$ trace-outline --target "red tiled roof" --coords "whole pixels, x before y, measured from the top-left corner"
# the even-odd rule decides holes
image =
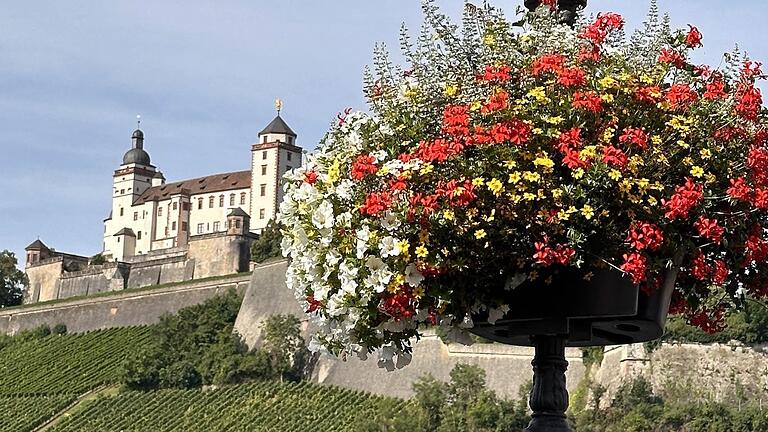
[[[142,204],[147,202],[164,200],[174,195],[182,194],[187,195],[192,195],[225,191],[229,190],[250,188],[251,184],[251,171],[239,171],[234,172],[218,174],[197,178],[175,182],[149,188],[138,198],[134,204]]]

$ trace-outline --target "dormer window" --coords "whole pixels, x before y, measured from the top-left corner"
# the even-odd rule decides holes
[[[293,145],[293,139],[295,139],[291,136],[288,136],[288,144]]]
[[[267,135],[264,135],[262,138],[262,143],[267,143]]]

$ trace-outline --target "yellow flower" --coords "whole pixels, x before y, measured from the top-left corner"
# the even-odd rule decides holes
[[[615,79],[611,76],[607,76],[599,80],[600,87],[601,86],[605,88],[609,88],[615,86],[617,83]]]
[[[434,171],[434,167],[431,163],[427,163],[422,166],[420,172],[423,175],[425,175],[430,173]]]
[[[630,191],[632,186],[631,180],[627,179],[623,179],[619,185],[619,187],[620,191],[626,193]]]
[[[706,183],[714,183],[717,179],[717,178],[714,174],[710,173],[708,173],[705,175],[705,179]]]
[[[475,101],[470,104],[470,109],[471,111],[475,111],[480,110],[480,109],[482,106],[481,102],[477,101]]]
[[[644,192],[649,186],[650,182],[647,178],[636,179],[635,184],[638,186],[639,190]]]
[[[425,291],[423,287],[419,286],[412,290],[412,294],[414,298],[419,299],[423,297],[425,293]]]
[[[566,221],[569,220],[570,214],[566,211],[564,210],[560,210],[557,214],[558,219],[562,221]]]
[[[677,143],[677,145],[684,149],[687,149],[691,146],[683,140],[678,140]]]
[[[603,132],[602,139],[605,142],[610,142],[614,136],[616,130],[612,128],[608,128]]]
[[[495,37],[491,34],[486,34],[483,39],[483,43],[488,46],[493,46],[495,43]]]
[[[531,271],[528,276],[530,280],[536,280],[538,277],[538,273],[535,269],[534,271]]]
[[[584,175],[585,172],[583,168],[577,168],[577,169],[573,171],[572,175],[574,178],[575,179],[581,179]]]
[[[419,242],[423,244],[427,242],[429,237],[429,231],[424,229],[422,229],[419,234]]]
[[[481,186],[485,183],[485,181],[483,177],[477,177],[472,180],[472,185],[476,187]]]
[[[450,84],[452,85],[446,85],[445,90],[445,94],[450,97],[451,97],[457,94],[458,90],[458,86],[454,85]]]
[[[508,182],[514,184],[518,183],[521,179],[521,175],[519,172],[515,171],[516,172],[511,173],[509,177]]]
[[[420,258],[424,258],[428,256],[428,251],[426,247],[422,244],[415,249],[415,252],[416,256]]]
[[[662,138],[658,135],[655,135],[651,136],[651,142],[654,146],[658,146],[662,144]]]
[[[410,244],[408,240],[404,239],[397,242],[397,247],[402,254],[407,255],[409,252]]]
[[[589,205],[584,205],[581,210],[582,217],[583,215],[585,219],[590,220],[594,215],[594,209]]]
[[[541,128],[535,128],[530,132],[535,135],[542,135],[544,132],[545,131]]]
[[[707,159],[711,158],[712,154],[710,150],[708,149],[701,149],[700,151],[700,155],[702,159]]]
[[[585,146],[581,151],[579,157],[581,160],[585,160],[591,158],[596,158],[597,154],[596,152],[597,150],[596,146]]]
[[[528,92],[527,96],[537,100],[539,102],[545,102],[543,103],[549,102],[549,98],[546,95],[546,93],[544,87],[537,87],[535,88],[534,88]]]
[[[455,217],[453,210],[447,209],[443,211],[443,217],[447,220],[451,221],[454,220],[454,215]]]
[[[517,164],[516,163],[514,160],[508,160],[504,162],[507,169],[511,169],[515,168]]]
[[[698,166],[693,166],[690,172],[693,177],[699,178],[703,176],[704,174],[704,169]]]
[[[545,155],[536,158],[533,162],[535,166],[539,166],[543,167],[548,170],[552,168],[554,166],[554,162],[549,158]]]
[[[542,118],[545,122],[553,125],[557,125],[561,124],[564,120],[564,118],[560,116],[552,117],[553,116],[549,116]]]
[[[536,199],[536,195],[533,194],[529,192],[525,192],[523,195],[523,199],[528,201],[532,201]]]
[[[494,195],[498,196],[503,189],[503,185],[497,178],[493,178],[493,179],[487,182],[486,185],[494,194]]]
[[[694,164],[693,159],[689,156],[687,156],[683,158],[681,162],[685,165],[691,166]]]
[[[480,229],[475,231],[474,235],[476,239],[481,239],[485,238],[487,234],[486,233],[484,229]]]
[[[540,174],[534,172],[526,171],[523,174],[523,179],[530,182],[536,182],[540,181],[541,177]]]
[[[609,178],[610,178],[615,181],[618,181],[622,176],[621,172],[615,169],[612,169],[609,173]]]
[[[562,197],[563,193],[564,192],[560,189],[553,189],[552,191],[551,189],[551,194],[554,199],[559,199]]]
[[[326,183],[331,184],[335,183],[339,179],[340,173],[340,164],[338,160],[334,160],[334,161],[328,169],[326,180]]]
[[[650,195],[647,199],[648,204],[652,206],[656,206],[658,203],[657,199],[655,197],[651,196]]]
[[[610,94],[605,94],[601,95],[602,102],[603,101],[607,103],[612,103],[614,100],[614,96]]]

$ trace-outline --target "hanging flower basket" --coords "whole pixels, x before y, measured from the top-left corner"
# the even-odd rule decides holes
[[[529,334],[567,334],[571,345],[635,342],[660,337],[668,311],[686,315],[689,321],[710,332],[719,330],[726,310],[742,305],[746,296],[766,296],[768,203],[768,133],[757,80],[763,78],[760,65],[735,54],[726,56],[721,69],[691,63],[689,52],[701,45],[701,33],[694,27],[674,32],[652,13],[644,27],[625,39],[622,16],[608,12],[574,29],[561,25],[546,5],[513,24],[497,9],[467,7],[461,28],[454,26],[427,0],[424,29],[415,41],[404,31],[401,44],[408,67],[393,66],[383,49],[376,50],[374,67],[365,74],[365,91],[372,113],[345,111],[319,146],[308,166],[286,174],[286,193],[280,209],[284,254],[292,259],[287,276],[288,284],[319,322],[318,342],[333,352],[367,354],[381,347],[380,365],[391,368],[408,364],[412,342],[426,328],[440,326],[448,338],[469,342],[468,330],[495,340],[525,345]]]

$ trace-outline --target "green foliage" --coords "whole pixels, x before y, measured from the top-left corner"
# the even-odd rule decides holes
[[[89,261],[89,265],[102,265],[106,263],[106,259],[102,253],[98,253],[90,258]]]
[[[43,336],[47,327],[42,328],[12,337],[0,338],[0,390],[0,395],[67,394],[81,394],[100,385],[118,382],[120,375],[120,360],[133,350],[138,349],[147,344],[150,332],[147,327],[118,328],[75,335]]]
[[[261,233],[257,240],[254,241],[251,246],[251,261],[259,263],[264,261],[269,258],[281,256],[281,245],[282,235],[280,231],[280,226],[272,218],[268,223]]]
[[[4,431],[23,432],[29,432],[35,430],[37,426],[46,420],[51,417],[74,401],[75,395],[17,396],[0,395],[0,430]]]
[[[300,327],[301,323],[299,319],[291,315],[275,315],[268,318],[263,325],[264,338],[263,350],[267,353],[272,371],[282,379],[286,379],[301,380],[305,363],[309,356],[305,341],[301,335]]]
[[[350,390],[303,383],[281,383],[274,381],[257,383],[223,387],[209,391],[169,389],[147,392],[126,392],[113,396],[99,398],[87,403],[82,410],[53,427],[50,432],[111,431],[171,431],[198,432],[218,431],[303,432],[307,431],[346,432],[353,430],[364,420],[380,412],[401,413],[409,404],[402,400],[377,396]],[[417,431],[414,429],[396,429],[401,430]],[[383,429],[370,429],[378,432]]]
[[[727,343],[734,340],[750,345],[760,344],[768,342],[768,306],[755,302],[747,302],[743,311],[731,313],[726,319],[726,327],[723,331],[712,334],[708,334],[697,328],[686,324],[685,320],[680,317],[671,317],[668,321],[665,334],[662,340],[670,342],[683,342],[708,344],[713,343]]]
[[[711,402],[703,404],[685,403],[670,403],[655,395],[649,382],[642,378],[638,378],[621,386],[609,407],[601,409],[585,409],[571,414],[575,432],[671,432],[675,431],[734,432],[768,431],[768,412],[755,406],[749,406],[736,409],[723,404]]]
[[[0,308],[8,306],[12,306],[21,304],[25,287],[28,283],[26,275],[20,270],[17,267],[18,262],[13,252],[4,249],[0,254]]]
[[[67,326],[64,324],[60,323],[58,324],[57,324],[53,327],[52,332],[55,335],[63,335],[67,333]]]
[[[583,362],[587,369],[591,368],[593,365],[599,367],[603,359],[604,353],[604,347],[587,347],[581,349]]]
[[[413,385],[415,405],[409,407],[398,413],[383,411],[360,425],[358,430],[368,432],[378,431],[395,432],[417,431],[426,432],[447,432],[462,431],[483,432],[521,430],[528,424],[527,405],[527,395],[516,401],[508,401],[500,398],[485,386],[485,373],[479,366],[459,364],[450,373],[451,381],[447,383],[441,382],[428,375],[421,378]]]

